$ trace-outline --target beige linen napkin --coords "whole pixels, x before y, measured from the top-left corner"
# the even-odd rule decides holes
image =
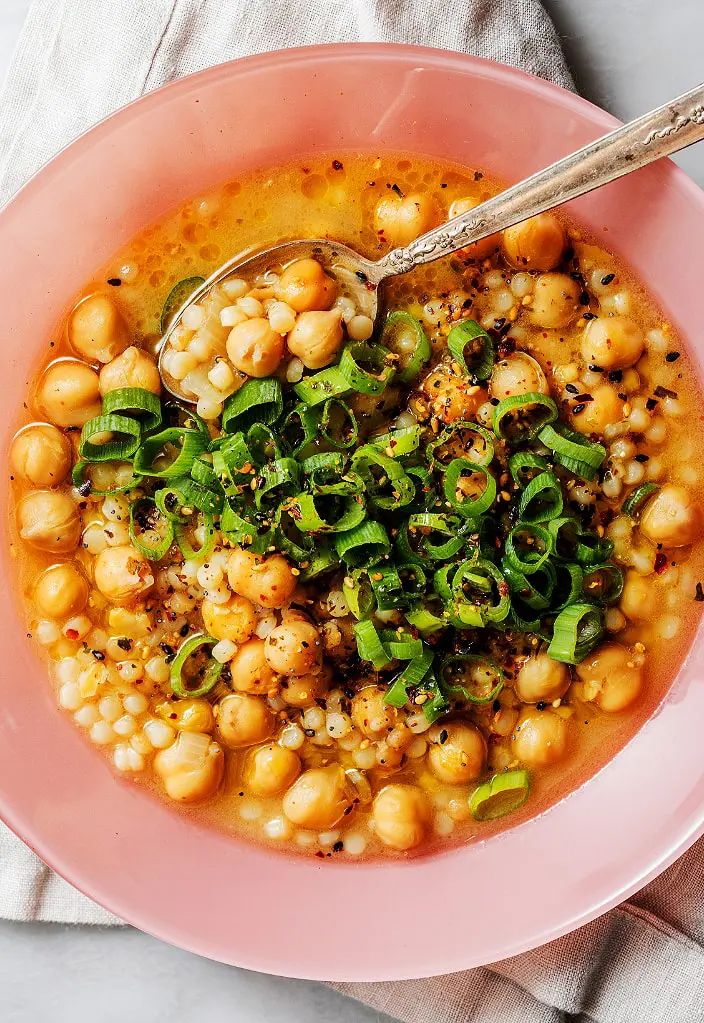
[[[0,102],[0,203],[6,200],[48,158],[92,124],[121,105],[174,78],[235,57],[281,47],[333,41],[403,41],[463,50],[517,66],[568,87],[572,85],[555,31],[538,0],[286,0],[285,9],[274,0],[34,0]],[[606,1023],[693,1023],[704,1020],[704,848],[701,842],[631,901],[571,935],[532,952],[488,967],[423,981],[370,984],[337,984],[338,989],[408,1023],[556,1023],[569,1014]],[[53,873],[0,823],[0,918],[117,925],[121,923]]]

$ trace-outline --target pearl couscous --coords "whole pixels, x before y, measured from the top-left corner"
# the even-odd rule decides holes
[[[520,821],[569,792],[623,745],[661,700],[687,648],[704,596],[701,419],[693,372],[674,330],[614,258],[548,212],[393,282],[386,293],[388,318],[379,326],[328,269],[313,258],[273,267],[254,281],[232,276],[184,313],[162,362],[165,376],[193,400],[189,407],[163,391],[154,353],[175,309],[231,252],[291,236],[331,236],[375,257],[487,199],[497,189],[481,173],[410,156],[343,156],[253,175],[193,201],[138,237],[89,284],[52,339],[10,452],[16,534],[13,542],[32,635],[48,656],[59,705],[127,780],[146,784],[215,826],[317,857],[403,854],[478,837]]]

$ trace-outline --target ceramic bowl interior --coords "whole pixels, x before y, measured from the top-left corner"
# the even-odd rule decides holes
[[[278,974],[321,979],[373,980],[425,976],[459,970],[513,955],[564,933],[615,905],[669,863],[701,833],[704,820],[704,763],[700,755],[704,710],[700,636],[660,711],[604,770],[547,813],[485,842],[406,862],[345,863],[289,857],[201,827],[114,773],[56,706],[45,671],[26,636],[12,591],[4,512],[0,552],[6,584],[0,594],[0,811],[4,819],[57,871],[122,918],[170,942],[225,962]],[[483,167],[505,181],[517,180],[613,127],[615,121],[583,100],[527,75],[478,59],[418,48],[362,45],[290,50],[224,65],[161,89],[112,117],[71,145],[29,183],[0,216],[3,389],[2,450],[6,452],[25,390],[50,333],[85,279],[134,234],[180,202],[241,172],[313,152],[402,150],[445,157]],[[688,342],[701,371],[701,280],[704,269],[704,195],[671,164],[662,162],[573,204],[569,212],[635,269]],[[8,504],[6,471],[0,480],[2,507]]]

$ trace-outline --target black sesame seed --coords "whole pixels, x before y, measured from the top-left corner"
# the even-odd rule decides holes
[[[680,358],[680,353],[676,351],[671,351],[666,354],[665,358],[668,363],[672,363],[676,361]]]
[[[190,630],[190,626],[186,621],[179,631],[179,636],[183,637],[187,636]]]
[[[694,599],[698,602],[704,602],[704,588],[701,582],[697,582],[696,587],[695,595]]]
[[[94,658],[98,661],[105,661],[105,655],[102,651],[96,650],[92,650],[91,652]]]
[[[341,161],[334,159],[332,162],[332,166],[334,170],[338,171],[343,169],[343,165]]]
[[[446,729],[442,729],[439,735],[439,744],[443,744],[447,741],[448,737],[448,732]]]
[[[592,320],[597,318],[596,314],[590,311],[585,311],[582,315],[583,319],[588,320]]]
[[[646,408],[650,411],[654,410],[658,403],[656,399],[649,397],[646,401]]]
[[[304,732],[307,737],[312,737],[316,735],[315,729],[311,728],[306,728],[308,729],[304,729]]]
[[[601,367],[595,364],[592,364],[588,366],[589,371],[593,372],[594,373],[603,373],[604,371],[603,367]]]
[[[538,701],[536,704],[536,710],[541,711],[545,709],[547,705],[544,701]]]
[[[621,382],[623,377],[623,371],[619,369],[609,371],[608,377],[611,382]]]
[[[574,405],[572,410],[573,414],[579,414],[584,411],[586,406],[584,402]]]
[[[339,840],[333,844],[332,849],[333,852],[337,853],[342,851],[344,847],[343,841]]]
[[[644,463],[649,460],[649,456],[643,453],[639,453],[634,456],[634,460],[640,463]]]
[[[601,285],[607,286],[612,283],[615,278],[615,273],[610,273],[601,278]]]
[[[122,637],[117,640],[117,644],[120,649],[126,652],[130,651],[132,647],[132,640],[126,637]]]
[[[581,292],[579,299],[579,303],[582,305],[588,305],[590,301],[590,297],[588,292],[585,290]]]
[[[579,392],[579,388],[573,383],[568,383],[565,388],[570,394],[576,394]]]
[[[115,287],[121,286],[122,282],[120,278],[111,278],[107,280],[108,285]]]

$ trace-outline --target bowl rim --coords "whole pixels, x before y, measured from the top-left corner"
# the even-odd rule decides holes
[[[437,48],[388,43],[335,43],[274,51],[229,61],[179,79],[132,101],[82,133],[42,167],[0,209],[0,222],[11,209],[15,213],[31,200],[35,188],[102,137],[140,114],[147,107],[160,105],[166,95],[187,94],[197,87],[262,69],[273,69],[300,63],[362,58],[420,62],[422,66],[476,73],[500,84],[509,82],[580,116],[586,114],[606,132],[621,122],[584,98],[528,73],[491,60]],[[671,832],[664,831],[656,847],[651,847],[628,869],[628,878],[595,897],[584,896],[581,908],[551,921],[536,922],[530,931],[487,948],[486,955],[467,958],[460,950],[443,948],[441,957],[430,952],[421,964],[417,956],[407,965],[397,961],[391,966],[363,961],[363,965],[347,963],[334,979],[373,981],[420,978],[462,970],[519,954],[555,939],[591,921],[643,887],[689,848],[704,831],[704,800]],[[320,969],[309,961],[304,950],[291,947],[276,955],[256,949],[237,948],[236,954],[220,946],[214,947],[201,935],[193,935],[188,926],[161,918],[157,919],[123,892],[115,893],[106,877],[99,883],[82,877],[80,868],[63,862],[61,851],[45,841],[40,822],[11,807],[4,788],[0,788],[0,818],[48,865],[77,889],[126,921],[159,938],[200,955],[258,971],[306,979],[331,979],[329,967]],[[681,170],[668,160],[668,175],[675,188],[684,192],[704,215],[704,192]],[[496,837],[496,842],[522,830],[528,831],[583,789],[583,785],[546,812]],[[371,872],[386,872],[386,864],[359,862],[350,867],[368,877]],[[696,638],[677,678],[689,667]],[[464,846],[443,855],[449,859],[462,856]],[[614,764],[613,758],[599,773],[607,772]],[[341,864],[332,864],[342,878]],[[423,857],[410,863],[423,864]]]

